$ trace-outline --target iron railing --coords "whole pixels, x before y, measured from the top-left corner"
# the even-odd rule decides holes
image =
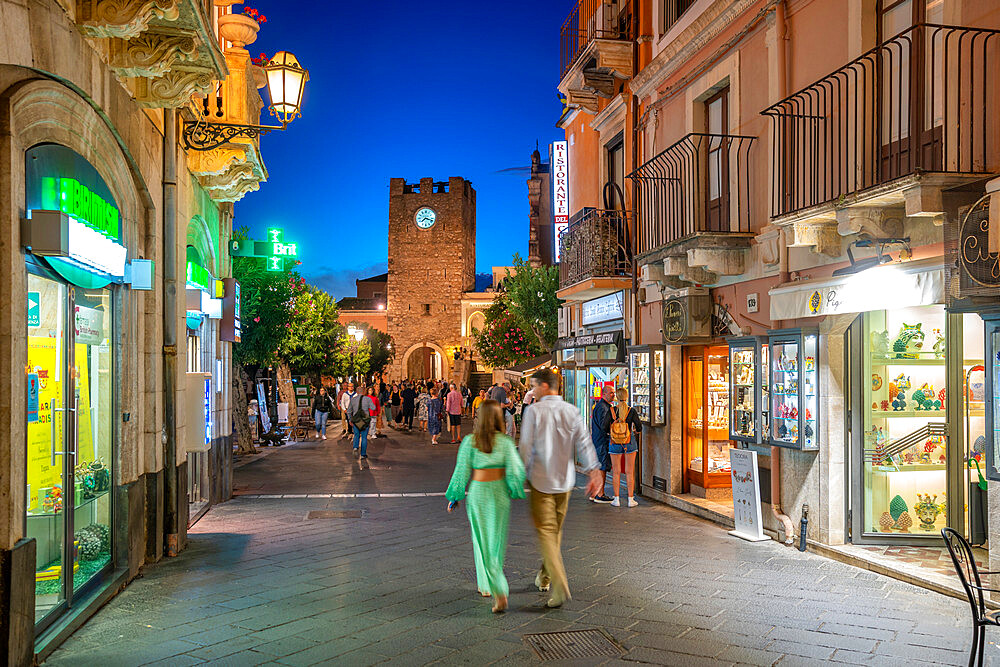
[[[628,236],[628,214],[622,211],[587,208],[576,214],[558,240],[560,247],[560,289],[587,279],[605,277],[630,277],[632,273],[632,254],[629,249]]]
[[[774,217],[825,203],[916,172],[986,173],[996,160],[997,124],[996,104],[998,59],[997,30],[920,23],[881,43],[831,74],[761,112],[773,120],[771,210]]]
[[[643,164],[627,177],[638,183],[636,253],[640,255],[696,234],[706,232],[727,233],[751,231],[749,154],[756,138],[749,136],[691,133]]]
[[[588,44],[595,39],[626,40],[634,39],[635,22],[632,6],[632,0],[578,0],[562,26],[560,33],[561,49],[560,77],[564,76]]]

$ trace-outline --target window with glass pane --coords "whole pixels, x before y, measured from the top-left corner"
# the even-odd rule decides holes
[[[755,425],[755,351],[753,346],[738,347],[734,346],[730,348],[732,373],[731,391],[732,413],[732,435],[751,439],[755,437],[756,430]]]
[[[799,441],[799,383],[800,379],[798,363],[799,351],[797,342],[772,342],[771,347],[771,411],[772,439],[795,446]]]
[[[867,349],[864,374],[864,457],[863,462],[864,532],[937,535],[946,524],[947,454],[945,400],[948,393],[945,350],[946,314],[940,305],[865,313],[864,337]]]
[[[649,352],[630,352],[631,386],[631,405],[636,411],[640,419],[648,422],[650,418],[650,383],[651,379],[650,358]]]

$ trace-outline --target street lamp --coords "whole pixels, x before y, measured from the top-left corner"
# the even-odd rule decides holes
[[[247,125],[208,122],[203,117],[194,123],[185,123],[182,133],[183,143],[187,149],[201,151],[211,150],[239,137],[253,139],[267,134],[273,130],[285,130],[289,122],[301,115],[301,104],[305,82],[309,80],[308,71],[302,67],[294,55],[286,51],[280,51],[264,66],[270,103],[269,108],[271,115],[281,121],[281,126]]]

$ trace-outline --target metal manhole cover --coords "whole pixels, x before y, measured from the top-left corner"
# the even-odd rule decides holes
[[[362,518],[363,514],[363,510],[316,510],[308,512],[306,520],[319,519],[339,519]]]
[[[523,635],[523,639],[534,651],[542,661],[565,659],[609,656],[614,657],[624,654],[624,649],[602,630],[598,629],[565,631],[530,634]]]

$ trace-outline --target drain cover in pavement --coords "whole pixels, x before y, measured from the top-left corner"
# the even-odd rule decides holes
[[[604,632],[598,629],[587,630],[565,631],[530,634],[523,635],[524,641],[532,648],[541,660],[551,660],[609,656],[618,656],[624,653],[623,649]]]
[[[316,510],[308,512],[306,519],[331,519],[354,518],[361,518],[363,514],[362,510]]]

